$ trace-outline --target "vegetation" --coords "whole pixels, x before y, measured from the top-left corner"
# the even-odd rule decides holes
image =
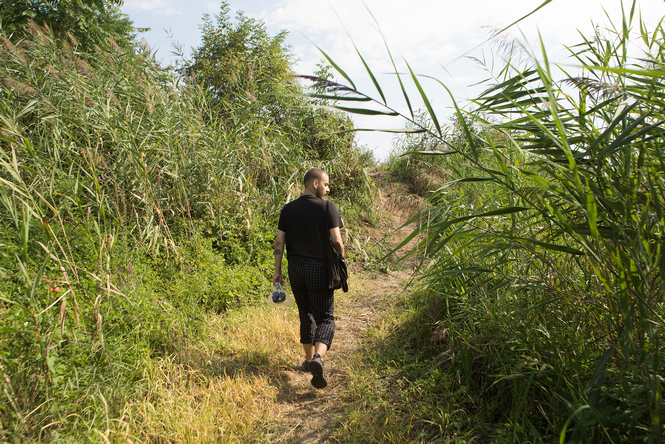
[[[148,48],[134,43],[130,22],[117,14],[115,1],[0,3],[0,348],[0,442],[148,442],[281,442],[292,436],[274,412],[289,385],[282,374],[299,359],[295,310],[271,310],[257,303],[267,294],[272,268],[271,246],[280,207],[299,194],[303,172],[315,165],[330,171],[334,199],[346,217],[350,260],[366,260],[372,270],[385,270],[361,226],[376,222],[373,185],[364,172],[372,156],[354,145],[345,101],[381,103],[389,115],[399,114],[386,103],[354,89],[352,80],[330,59],[351,88],[331,81],[329,65],[306,77],[315,82],[311,99],[291,72],[292,59],[282,33],[270,37],[263,23],[240,14],[232,20],[226,1],[215,19],[204,18],[202,44],[179,70],[158,66]],[[387,167],[426,200],[425,209],[410,220],[414,232],[400,245],[417,244],[411,253],[421,261],[419,286],[395,301],[396,308],[370,329],[361,355],[343,356],[348,383],[339,394],[345,412],[337,416],[330,437],[341,442],[662,442],[663,320],[662,232],[665,226],[663,136],[665,84],[663,26],[649,29],[636,16],[635,3],[619,23],[582,40],[569,51],[582,70],[569,74],[512,42],[503,65],[483,93],[447,121],[434,113],[420,77],[395,70],[397,80],[414,82],[426,107],[405,116],[409,123]],[[354,276],[350,300],[369,292],[368,283]],[[369,68],[380,98],[385,95]]]
[[[6,36],[24,36],[31,22],[46,26],[61,39],[65,39],[68,34],[76,39],[81,50],[91,51],[95,45],[103,45],[111,37],[123,47],[129,46],[133,38],[134,29],[131,20],[119,11],[122,0],[15,0],[0,2],[0,16],[2,29]]]
[[[307,100],[286,98],[303,92],[289,72],[287,49],[280,46],[258,56],[278,59],[284,76],[268,81],[269,73],[255,71],[253,79],[263,92],[254,99],[247,78],[239,77],[234,90],[220,99],[192,68],[186,77],[158,65],[145,46],[117,43],[128,35],[114,32],[94,41],[78,40],[75,25],[65,22],[54,29],[45,23],[31,21],[0,33],[0,313],[0,423],[0,442],[116,440],[128,421],[125,416],[153,390],[150,380],[175,353],[207,333],[206,320],[214,314],[257,303],[268,289],[272,270],[271,249],[279,208],[299,194],[303,173],[313,165],[327,169],[336,188],[334,198],[349,219],[372,219],[367,208],[373,191],[363,169],[372,159],[354,146],[348,133],[334,134],[338,129],[349,129],[349,119],[342,114],[313,108]],[[237,34],[222,4],[223,31],[242,41],[269,39],[261,23],[239,17],[240,28],[248,22],[252,25]],[[270,121],[263,120],[259,110],[287,102],[295,108]],[[206,38],[196,57],[204,53],[215,29],[204,29]],[[225,56],[243,63],[240,51],[233,46]],[[107,2],[77,3],[71,7],[103,7]]]
[[[544,51],[540,59],[506,56],[506,63],[467,111],[458,106],[454,121],[447,127],[434,113],[418,77],[411,74],[425,104],[424,115],[405,115],[411,123],[400,147],[405,156],[392,159],[393,172],[412,179],[427,175],[439,184],[428,194],[428,210],[411,220],[416,226],[411,238],[423,235],[414,253],[423,255],[422,289],[406,302],[401,324],[378,334],[371,373],[393,381],[393,390],[357,393],[348,412],[363,411],[363,420],[371,423],[354,441],[365,442],[388,436],[391,443],[408,439],[474,440],[501,442],[662,442],[663,318],[662,232],[663,228],[663,100],[665,96],[662,24],[651,30],[638,19],[634,4],[617,25],[582,38],[569,52],[582,71],[571,75],[550,64]],[[347,88],[338,100],[373,100],[367,94]],[[350,429],[359,432],[361,419],[349,413]],[[507,46],[521,49],[518,41]],[[384,103],[390,115],[395,109]]]

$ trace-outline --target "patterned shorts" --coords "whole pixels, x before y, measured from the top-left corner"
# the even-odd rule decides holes
[[[290,283],[299,312],[300,324],[300,342],[304,344],[313,344],[317,342],[322,342],[330,348],[333,338],[335,329],[334,310],[334,290],[327,289],[327,271],[326,264],[313,259],[296,256],[291,256],[288,263],[288,271]]]

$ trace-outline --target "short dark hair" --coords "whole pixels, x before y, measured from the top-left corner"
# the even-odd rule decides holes
[[[304,177],[304,182],[305,186],[312,184],[314,180],[316,180],[320,181],[323,179],[323,175],[326,174],[324,170],[319,168],[311,168],[311,169],[307,171]]]

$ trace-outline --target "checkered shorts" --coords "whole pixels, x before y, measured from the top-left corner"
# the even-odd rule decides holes
[[[333,338],[335,329],[334,310],[334,290],[327,289],[327,273],[326,264],[313,259],[296,256],[291,256],[288,263],[288,272],[292,291],[299,310],[300,326],[300,342],[304,344],[313,344],[317,342],[322,342],[330,348]]]

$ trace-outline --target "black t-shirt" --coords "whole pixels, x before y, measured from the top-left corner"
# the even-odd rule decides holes
[[[286,243],[287,257],[294,255],[315,259],[322,262],[326,262],[326,250],[329,239],[328,229],[338,227],[344,227],[339,211],[333,202],[324,200],[309,194],[304,194],[297,199],[285,205],[281,212],[278,225],[278,229],[286,233]],[[326,208],[328,204],[328,220],[326,229]]]

